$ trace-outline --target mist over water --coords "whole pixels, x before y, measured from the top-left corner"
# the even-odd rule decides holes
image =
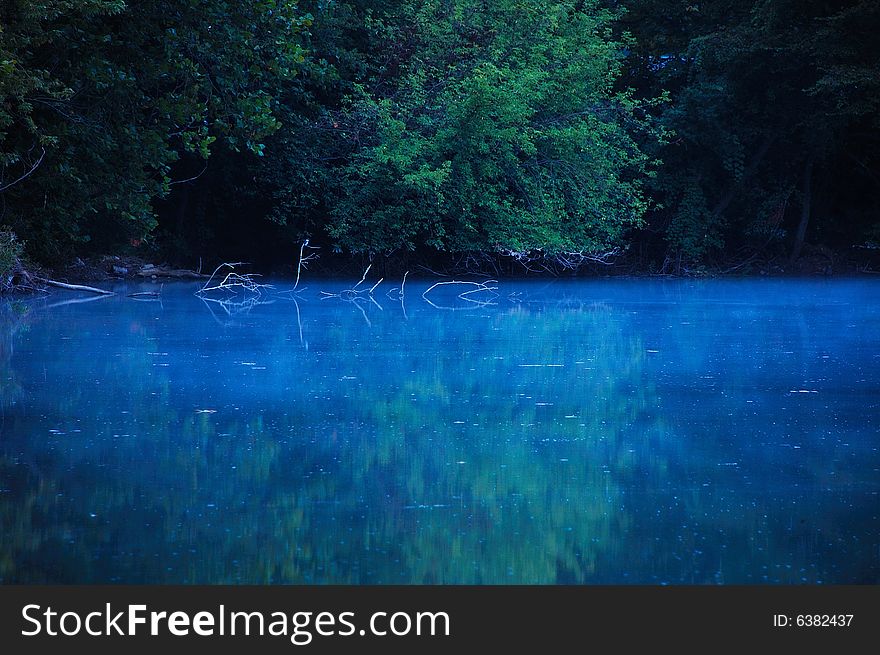
[[[309,282],[305,292],[220,303],[198,299],[196,283],[164,284],[160,302],[129,299],[124,293],[155,287],[119,285],[117,297],[95,298],[66,294],[0,305],[0,580],[4,583],[537,583],[749,584],[754,583],[877,583],[880,571],[880,295],[871,280],[778,280],[506,282],[492,295],[458,298],[461,289],[439,288],[421,298],[431,282],[410,280],[403,301],[385,284],[357,303],[319,295],[348,288],[355,281]]]

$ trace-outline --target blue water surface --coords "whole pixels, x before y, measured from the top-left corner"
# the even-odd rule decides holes
[[[501,282],[496,292],[446,284],[421,295],[434,281],[408,280],[403,299],[386,280],[370,295],[344,293],[355,281],[316,281],[294,296],[284,281],[258,296],[198,298],[198,283],[165,283],[159,301],[125,296],[159,285],[117,285],[117,296],[102,298],[66,292],[0,304],[0,577],[3,583],[649,583],[653,584],[878,583],[880,563],[880,280],[725,280],[687,281],[615,280]]]

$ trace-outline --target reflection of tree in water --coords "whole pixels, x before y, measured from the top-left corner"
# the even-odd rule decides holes
[[[18,399],[21,393],[20,383],[10,362],[15,350],[15,345],[18,334],[29,327],[28,306],[15,302],[0,302],[0,409],[8,407]]]
[[[613,474],[626,457],[627,428],[646,408],[645,390],[638,381],[642,350],[636,339],[625,338],[602,342],[590,336],[607,334],[612,314],[602,307],[587,312],[533,311],[519,307],[496,315],[486,327],[458,331],[440,317],[421,326],[423,342],[437,345],[435,353],[410,352],[399,357],[405,361],[383,379],[383,389],[363,384],[353,396],[354,405],[365,409],[380,435],[374,448],[358,454],[363,462],[349,469],[363,474],[352,486],[375,486],[388,505],[367,515],[365,529],[372,540],[390,545],[388,555],[400,563],[404,579],[419,582],[544,582],[588,580],[594,571],[597,551],[608,548],[628,526],[627,514],[619,511],[619,492]],[[425,356],[431,360],[428,366],[419,364]]]
[[[332,358],[302,376],[330,368],[341,375],[314,384],[315,403],[303,392],[289,405],[279,399],[229,418],[229,412],[196,414],[175,400],[176,377],[154,367],[152,324],[143,321],[142,345],[98,371],[125,389],[132,401],[123,420],[81,386],[54,401],[48,423],[60,425],[62,434],[31,436],[28,449],[38,459],[25,466],[14,457],[15,443],[5,444],[4,471],[19,477],[3,499],[5,581],[82,581],[87,580],[221,582],[547,582],[590,579],[597,553],[628,528],[626,514],[620,511],[614,472],[627,464],[626,430],[644,411],[649,399],[638,378],[642,350],[636,339],[591,340],[589,335],[607,335],[612,314],[600,307],[589,312],[544,312],[515,308],[463,333],[439,315],[422,324],[412,350],[387,351],[381,339],[361,340],[359,357],[383,363],[368,379],[349,380],[351,325],[346,322],[329,331],[325,350]],[[12,435],[34,433],[31,417],[12,414],[6,418]],[[279,365],[301,368],[310,364],[296,358]],[[538,361],[563,367],[530,367]]]
[[[2,407],[3,439],[0,443],[0,579],[4,582],[266,582],[411,583],[684,582],[742,582],[769,566],[771,582],[817,579],[822,569],[798,570],[832,559],[827,544],[865,555],[853,545],[848,517],[829,505],[852,502],[854,491],[872,488],[843,459],[849,452],[801,432],[799,445],[816,452],[797,466],[785,458],[792,452],[766,448],[783,440],[783,421],[755,439],[739,438],[734,425],[755,425],[753,404],[730,402],[757,378],[734,357],[749,345],[738,341],[718,348],[718,317],[675,303],[654,319],[659,325],[693,325],[659,337],[636,312],[619,306],[522,303],[453,314],[412,305],[407,322],[389,309],[372,311],[370,329],[350,307],[304,302],[301,321],[290,304],[257,307],[221,329],[201,305],[199,315],[176,311],[156,321],[157,303],[142,303],[121,316],[122,325],[77,323],[85,334],[65,342],[64,315],[27,333],[32,352],[53,352],[48,389],[21,357],[2,360],[28,402]],[[98,358],[82,343],[105,334],[124,335]],[[647,349],[659,347],[675,366],[667,372]],[[832,478],[821,453],[842,459]],[[758,364],[782,366],[781,355],[765,354]],[[792,573],[772,571],[781,561],[794,564]]]

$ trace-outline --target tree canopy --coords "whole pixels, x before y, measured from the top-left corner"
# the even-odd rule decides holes
[[[278,89],[304,59],[298,35],[311,19],[292,2],[157,1],[127,3],[122,1],[12,0],[0,9],[0,181],[4,194],[3,221],[26,238],[34,253],[46,257],[62,255],[76,243],[98,238],[105,245],[146,236],[156,225],[152,202],[172,190],[172,165],[186,153],[207,160],[213,143],[220,137],[233,149],[262,154],[265,138],[280,126],[272,111]]]
[[[119,0],[11,0],[0,8],[0,231],[15,232],[31,257],[52,263],[81,252],[105,252],[150,242],[177,257],[222,256],[234,246],[292,251],[304,237],[338,251],[372,255],[413,251],[549,257],[638,251],[642,267],[674,270],[772,253],[796,260],[804,248],[870,246],[880,240],[877,120],[880,10],[876,1],[710,0],[701,3],[648,0],[535,2],[531,0],[321,1]]]
[[[621,27],[635,35],[630,82],[644,93],[669,90],[672,101],[662,109],[661,123],[676,135],[660,154],[664,163],[651,194],[661,208],[652,217],[652,227],[664,236],[670,255],[692,261],[704,260],[722,251],[778,245],[797,256],[809,227],[817,243],[856,243],[877,232],[876,177],[878,94],[876,73],[880,54],[874,34],[880,26],[880,4],[873,2],[758,0],[748,3],[723,1],[667,3],[654,0],[633,0]]]

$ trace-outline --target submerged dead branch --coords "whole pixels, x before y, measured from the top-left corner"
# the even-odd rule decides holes
[[[138,292],[127,294],[127,297],[137,299],[159,299],[163,288],[164,284],[160,286],[159,291],[150,291]]]
[[[428,293],[441,286],[454,285],[466,285],[473,286],[474,288],[458,294],[458,298],[467,299],[466,296],[473,293],[488,293],[495,297],[499,295],[497,292],[498,286],[492,286],[497,284],[497,280],[489,280],[484,282],[464,281],[442,281],[434,284],[422,293],[424,299]]]
[[[53,287],[74,291],[80,291],[102,295],[115,295],[114,292],[84,285],[72,284],[65,283],[49,279],[41,278],[33,278],[38,281]]]
[[[338,293],[334,293],[321,291],[322,299],[337,298],[350,303],[358,308],[369,327],[373,326],[364,308],[359,301],[367,299],[379,308],[380,312],[385,310],[372,295],[385,278],[381,278],[368,289],[358,289],[366,280],[368,274],[372,266],[371,262],[365,270],[360,280],[352,288],[344,289]]]
[[[430,305],[438,309],[454,310],[462,308],[445,305],[440,305],[428,298],[428,294],[439,287],[446,286],[461,285],[474,287],[461,292],[455,297],[472,305],[467,308],[472,309],[480,307],[490,306],[494,304],[492,301],[499,296],[497,282],[497,280],[490,279],[483,282],[467,281],[443,281],[435,283],[422,293],[422,298]],[[470,296],[474,294],[485,294],[475,297]]]
[[[350,301],[360,298],[368,298],[381,307],[373,298],[372,295],[385,278],[380,278],[373,286],[368,289],[358,289],[359,286],[364,283],[373,263],[367,266],[361,278],[352,288],[345,289],[338,293],[334,293],[321,291],[322,299],[338,297],[343,300]]]
[[[200,296],[218,292],[235,295],[242,292],[260,296],[267,289],[272,289],[271,285],[257,283],[255,279],[260,275],[252,273],[238,273],[234,267],[246,265],[244,262],[224,263],[216,268],[202,288],[195,293]],[[219,283],[214,283],[215,278],[219,279],[218,273],[225,268],[230,269]]]

